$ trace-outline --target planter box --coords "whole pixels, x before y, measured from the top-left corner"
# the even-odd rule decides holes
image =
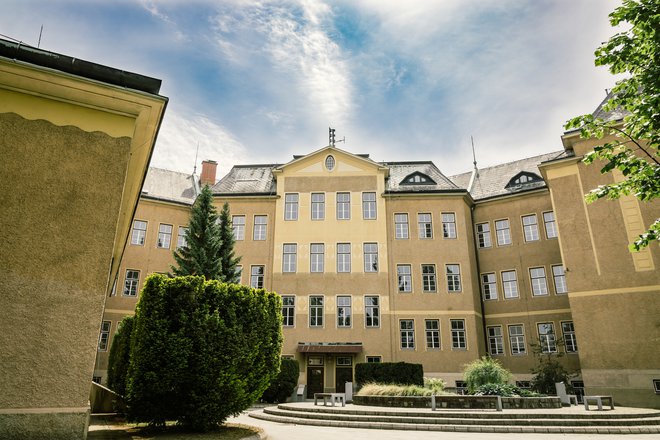
[[[420,408],[431,408],[431,397],[424,397],[410,396],[406,397],[394,396],[363,396],[353,395],[353,404],[357,405],[389,407]],[[495,403],[492,396],[441,395],[436,396],[437,409],[496,409]],[[502,405],[504,409],[526,409],[549,408],[562,408],[561,401],[558,397],[532,397],[528,398],[516,397],[502,397]]]

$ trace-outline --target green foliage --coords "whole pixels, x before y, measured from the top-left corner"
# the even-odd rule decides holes
[[[563,365],[559,360],[559,356],[555,355],[540,355],[539,362],[531,371],[534,375],[531,382],[532,389],[541,394],[552,395],[556,394],[556,390],[555,383],[564,382],[570,389],[570,379],[572,375]]]
[[[424,383],[423,372],[423,368],[421,364],[412,364],[403,362],[393,363],[386,363],[357,363],[355,369],[355,379],[358,384],[376,383],[385,384],[418,385],[422,387]]]
[[[108,387],[116,393],[122,396],[126,395],[126,380],[129,366],[131,337],[134,320],[133,316],[127,316],[122,320],[118,330],[113,339],[113,342],[109,353],[108,370]]]
[[[511,384],[491,383],[487,383],[477,387],[473,394],[478,396],[489,395],[498,395],[504,397],[508,397],[521,396],[522,394],[521,390],[516,386]]]
[[[262,396],[262,400],[271,403],[280,403],[285,402],[292,393],[298,382],[299,374],[299,366],[298,361],[291,359],[281,359],[280,371],[276,378],[272,381],[270,385],[264,392]]]
[[[590,115],[577,116],[567,122],[565,129],[580,129],[582,137],[600,139],[609,135],[616,135],[616,140],[598,146],[584,157],[583,162],[589,164],[599,160],[605,162],[600,173],[608,173],[617,168],[623,175],[624,180],[599,187],[590,191],[585,198],[590,203],[601,198],[616,199],[624,195],[633,195],[642,201],[648,202],[660,197],[660,0],[624,0],[622,5],[610,14],[611,26],[617,26],[624,22],[630,26],[624,31],[616,34],[598,48],[595,53],[597,66],[608,66],[613,75],[623,74],[624,78],[617,82],[604,107],[604,111],[622,110],[627,113],[623,121],[605,121]],[[660,219],[656,219],[644,234],[640,235],[630,246],[631,251],[637,251],[660,239]]]
[[[496,360],[489,357],[482,357],[481,359],[473,361],[465,366],[463,374],[468,387],[468,391],[472,394],[481,386],[487,384],[505,384],[511,379],[512,374],[506,369]]]
[[[218,223],[218,215],[213,203],[212,191],[208,186],[204,186],[194,204],[186,233],[186,245],[174,251],[174,258],[177,266],[172,266],[173,274],[177,276],[195,275],[203,276],[208,280],[222,278],[222,256],[221,252],[222,246],[221,229]]]
[[[417,385],[406,385],[388,384],[368,383],[361,387],[357,395],[362,396],[400,396],[404,397],[409,396],[430,396],[433,394],[441,394],[431,389]]]
[[[234,284],[224,284],[214,280],[205,282],[202,277],[187,277],[167,278],[158,274],[148,277],[136,310],[128,378],[128,416],[130,420],[162,427],[166,420],[174,420],[190,430],[203,431],[214,429],[229,416],[238,414],[259,398],[278,371],[281,346],[281,299],[277,294]]]
[[[220,236],[221,244],[220,248],[221,270],[221,275],[220,280],[229,283],[239,283],[239,274],[237,268],[238,264],[242,258],[235,256],[234,248],[235,240],[233,232],[230,212],[228,203],[225,203],[219,216]]]
[[[429,389],[437,394],[443,393],[446,386],[446,384],[444,380],[440,378],[424,378],[424,387]]]

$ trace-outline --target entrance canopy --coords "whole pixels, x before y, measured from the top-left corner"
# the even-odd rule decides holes
[[[363,347],[361,342],[299,342],[298,345],[297,351],[301,353],[360,353]]]

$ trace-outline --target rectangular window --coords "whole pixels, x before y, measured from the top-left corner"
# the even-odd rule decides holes
[[[429,264],[423,264],[422,267],[422,283],[424,292],[436,292],[437,289],[436,284],[436,274],[435,265]]]
[[[531,215],[523,216],[522,221],[524,233],[525,241],[527,242],[536,241],[540,240],[536,213]]]
[[[239,284],[240,284],[242,280],[242,276],[243,266],[241,265],[237,265],[235,269],[236,278],[236,282]]]
[[[364,272],[378,272],[378,243],[364,243],[363,246],[364,268]]]
[[[481,276],[482,289],[484,300],[497,300],[498,298],[497,286],[496,277],[495,273],[489,273],[483,274]]]
[[[362,193],[362,201],[363,219],[376,219],[377,215],[376,200],[376,193],[372,192]]]
[[[539,341],[542,353],[552,353],[557,352],[555,332],[554,331],[554,323],[537,323],[539,337]]]
[[[264,288],[264,265],[257,265],[255,266],[251,266],[251,271],[250,286],[253,288],[260,289]]]
[[[283,325],[285,327],[294,327],[295,323],[295,296],[289,295],[285,295],[281,297],[283,306],[282,305]]]
[[[145,239],[146,238],[147,222],[145,221],[135,220],[133,223],[133,227],[131,239],[131,245],[144,245]]]
[[[124,296],[136,296],[138,290],[140,270],[139,272],[138,270],[126,269],[125,282],[123,293]]]
[[[324,273],[324,244],[320,243],[312,243],[310,246],[310,272],[315,273]]]
[[[379,305],[379,296],[365,296],[365,326],[368,328],[372,328],[379,327],[380,320]]]
[[[346,220],[350,219],[350,193],[346,192],[339,192],[336,194],[337,200],[337,209],[336,214],[338,220]]]
[[[460,265],[456,264],[446,264],[446,272],[447,288],[448,292],[460,292],[462,288],[461,287],[460,269]]]
[[[337,272],[342,273],[351,273],[351,247],[350,243],[337,243]]]
[[[502,326],[491,326],[487,327],[488,337],[488,343],[489,351],[490,355],[503,355],[504,353]]]
[[[574,325],[572,321],[561,322],[562,332],[565,345],[566,353],[577,353],[578,349],[574,327]]]
[[[253,240],[257,241],[261,241],[266,240],[267,228],[267,216],[263,215],[255,215],[254,217],[253,236]]]
[[[294,193],[290,194],[285,194],[285,208],[284,219],[287,220],[293,221],[298,219],[298,209],[299,195]]]
[[[502,282],[504,294],[505,299],[518,298],[519,296],[516,271],[512,270],[513,271],[505,271],[501,272]]]
[[[546,239],[557,238],[558,234],[554,215],[553,211],[543,213],[543,216],[546,234]]]
[[[325,216],[325,193],[311,193],[311,220],[324,220]]]
[[[337,296],[337,327],[351,327],[351,319],[352,313],[351,296]]]
[[[381,363],[382,361],[382,357],[380,356],[366,356],[366,362],[369,363]]]
[[[183,248],[187,246],[186,234],[189,228],[180,226],[178,227],[177,244],[177,249],[179,249]]]
[[[159,230],[157,246],[159,248],[169,249],[170,247],[172,232],[172,225],[160,224],[159,226]]]
[[[401,349],[415,349],[414,334],[414,320],[402,319],[400,322],[400,345]]]
[[[411,265],[407,265],[397,265],[398,289],[399,292],[412,292],[412,286]]]
[[[526,347],[524,329],[524,325],[508,325],[509,338],[510,346],[512,355],[521,355],[526,354]]]
[[[426,344],[428,349],[440,349],[440,339],[439,320],[435,319],[425,319]]]
[[[430,213],[419,213],[418,216],[418,230],[420,239],[427,239],[432,238],[432,218]]]
[[[442,213],[443,237],[444,238],[452,239],[456,238],[456,230],[455,213]]]
[[[98,351],[107,351],[109,342],[109,338],[111,326],[111,321],[102,321],[101,329],[100,331],[98,347]]]
[[[508,219],[502,219],[504,220],[499,220],[495,222],[496,233],[497,241],[498,246],[508,245],[512,243],[511,239],[510,228]]]
[[[352,358],[347,356],[338,356],[336,359],[336,365],[339,366],[352,366]]]
[[[102,380],[102,376],[93,376],[92,381],[96,383],[101,384]]]
[[[394,215],[395,221],[395,239],[409,239],[409,234],[408,213],[399,213]]]
[[[467,349],[466,334],[465,324],[465,320],[461,319],[450,319],[451,331],[452,345],[452,349]]]
[[[309,296],[309,323],[310,327],[323,327],[324,302],[324,298],[321,296]]]
[[[532,294],[535,296],[543,296],[548,294],[547,283],[545,271],[545,267],[539,267],[537,268],[530,268],[530,277],[532,289]]]
[[[232,216],[232,226],[234,238],[237,241],[245,239],[245,216],[241,215]]]
[[[455,381],[456,390],[456,394],[461,395],[467,395],[468,393],[468,389],[467,382],[460,380],[456,380],[458,381]]]
[[[568,292],[567,286],[564,269],[563,265],[556,265],[552,267],[553,277],[555,288],[556,294],[564,294]]]
[[[654,389],[656,394],[660,394],[660,379],[653,379],[653,383]],[[583,386],[582,388],[584,388]]]
[[[283,246],[283,258],[282,273],[295,273],[297,269],[297,245],[292,243],[286,244],[286,242]]]
[[[476,224],[477,242],[479,248],[491,248],[492,244],[490,233],[490,227],[489,223]]]

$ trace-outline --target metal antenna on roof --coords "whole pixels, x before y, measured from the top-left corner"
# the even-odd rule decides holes
[[[477,163],[475,150],[473,136],[471,136],[471,140],[473,156],[473,164],[475,169],[477,169]]]
[[[40,45],[40,44],[42,36],[43,28],[43,23],[41,26],[38,42],[38,46],[37,46],[39,49]]]
[[[335,147],[335,129],[329,127],[329,146]]]
[[[196,166],[198,157],[199,145],[199,140],[197,143],[196,155],[195,158],[193,174],[194,176],[196,173]]]

